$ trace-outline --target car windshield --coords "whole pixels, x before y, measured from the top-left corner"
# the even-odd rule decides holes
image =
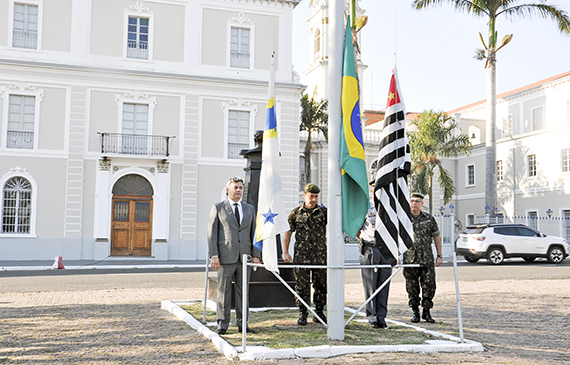
[[[477,227],[475,228],[469,228],[464,231],[464,234],[481,234],[485,228],[486,227]]]

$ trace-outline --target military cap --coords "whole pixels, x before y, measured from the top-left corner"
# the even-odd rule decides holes
[[[419,198],[423,200],[424,199],[424,195],[418,192],[413,192],[411,195],[411,197],[415,197]]]
[[[320,189],[316,184],[310,183],[305,185],[304,190],[306,192],[317,194],[320,193]]]

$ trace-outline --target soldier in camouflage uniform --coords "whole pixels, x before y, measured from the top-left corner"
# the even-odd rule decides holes
[[[423,195],[418,193],[413,193],[410,201],[411,205],[412,221],[414,232],[414,245],[403,254],[404,264],[420,264],[420,267],[404,267],[403,274],[406,280],[406,288],[409,299],[409,306],[412,307],[413,313],[412,322],[416,323],[420,322],[419,306],[422,305],[423,309],[422,317],[426,322],[433,323],[435,322],[430,313],[430,310],[433,306],[433,298],[435,294],[436,288],[435,266],[439,266],[443,263],[442,256],[442,248],[440,234],[437,224],[434,218],[430,215],[421,211],[423,204]],[[432,242],[435,242],[437,253],[437,258],[434,265],[434,260],[432,248]],[[421,287],[421,304],[420,301],[420,285]]]
[[[283,258],[285,262],[292,262],[298,265],[327,265],[326,227],[327,221],[327,211],[326,207],[318,205],[318,197],[320,190],[316,184],[307,184],[304,189],[304,203],[291,212],[288,219],[290,228],[284,235],[284,251]],[[324,307],[326,303],[327,287],[327,269],[312,269],[296,268],[294,272],[296,281],[295,291],[307,304],[311,303],[310,296],[311,274],[314,292],[313,299],[316,309],[316,314],[326,323],[326,317],[324,313]],[[308,309],[297,299],[300,312],[299,325],[307,325]],[[289,248],[292,232],[296,232],[294,248],[294,260],[289,253]],[[318,322],[316,316],[313,321]]]

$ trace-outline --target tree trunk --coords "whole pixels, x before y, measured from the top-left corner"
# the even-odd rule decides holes
[[[487,105],[488,117],[486,125],[486,154],[485,177],[485,205],[490,207],[490,211],[494,211],[497,206],[496,162],[496,52],[494,48],[488,50],[487,88]]]

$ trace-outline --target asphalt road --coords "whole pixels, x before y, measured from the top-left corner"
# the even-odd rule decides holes
[[[0,292],[25,292],[116,289],[127,288],[197,288],[204,287],[205,279],[203,270],[193,269],[132,269],[106,270],[58,270],[36,271],[8,271],[0,272]],[[488,264],[483,260],[475,264],[470,264],[460,259],[458,265],[458,275],[460,281],[505,280],[532,279],[565,279],[570,277],[570,259],[565,260],[562,264],[557,265],[549,264],[544,259],[529,263],[516,259],[506,261],[501,265],[496,266]],[[446,263],[436,270],[438,282],[453,281],[454,276],[453,264]],[[345,283],[361,283],[360,270],[350,269],[345,272]],[[401,272],[392,281],[397,282],[404,282]]]

